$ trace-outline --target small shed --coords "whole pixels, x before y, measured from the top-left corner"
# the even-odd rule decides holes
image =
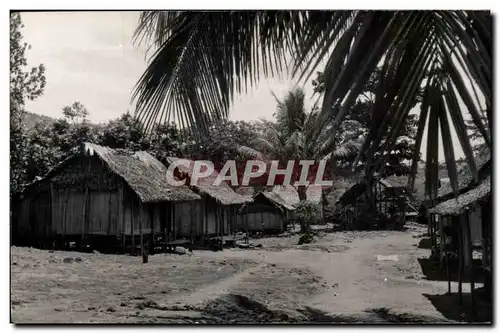
[[[16,242],[45,246],[64,248],[70,242],[79,244],[81,248],[85,242],[90,242],[95,247],[121,248],[124,252],[130,245],[134,248],[146,238],[151,242],[155,233],[168,236],[176,230],[173,221],[177,216],[173,209],[174,205],[188,205],[188,211],[194,211],[201,198],[186,186],[170,186],[166,180],[166,167],[146,152],[132,152],[121,150],[116,150],[90,143],[84,143],[79,151],[51,170],[45,177],[29,186],[13,200],[13,237]]]
[[[255,232],[268,233],[275,233],[284,231],[287,220],[291,215],[295,208],[295,207],[287,203],[278,193],[271,191],[265,191],[255,194],[251,202],[242,207],[242,214],[238,216],[236,224],[236,230],[241,231],[255,233]]]
[[[223,182],[219,185],[213,185],[218,174],[215,170],[211,175],[207,177],[199,179],[197,183],[189,186],[193,191],[201,196],[202,200],[201,210],[196,214],[194,232],[195,237],[204,244],[206,240],[215,239],[219,239],[223,247],[225,239],[229,239],[235,232],[234,227],[239,210],[244,204],[252,201],[251,197],[241,195],[235,192],[227,183]],[[186,179],[187,185],[192,175],[194,161],[188,160],[191,167],[182,166],[176,167],[176,179]],[[179,159],[175,157],[167,157],[167,163],[170,164]]]

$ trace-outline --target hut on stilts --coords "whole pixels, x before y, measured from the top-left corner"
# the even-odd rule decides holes
[[[428,211],[428,216],[432,221],[436,221],[439,229],[437,240],[442,265],[446,267],[448,279],[448,292],[451,293],[451,272],[452,266],[450,262],[451,258],[457,258],[458,262],[457,272],[458,276],[458,291],[460,304],[462,304],[462,285],[464,278],[470,281],[472,302],[474,308],[475,297],[474,292],[474,284],[476,280],[478,271],[483,273],[484,280],[485,294],[491,296],[492,290],[492,257],[491,247],[492,235],[491,176],[488,176],[476,186],[455,198],[440,203]],[[482,260],[479,271],[475,266],[473,258],[473,250],[478,240],[481,247]]]
[[[12,205],[13,231],[13,243],[23,244],[49,248],[66,249],[73,244],[77,248],[91,247],[103,251],[136,251],[139,247],[143,253],[145,248],[153,249],[155,240],[162,235],[164,248],[176,229],[174,222],[179,212],[173,208],[177,205],[187,205],[187,212],[195,211],[201,197],[185,186],[171,186],[166,180],[167,171],[166,167],[146,152],[130,152],[116,150],[90,143],[85,143],[78,152],[71,156],[49,172],[45,177],[29,186],[21,193],[14,196]]]
[[[433,199],[426,197],[422,202],[423,211],[424,213],[422,217],[427,218],[428,230],[430,237],[432,247],[436,249],[439,230],[439,225],[436,219],[429,218],[428,214],[428,210],[446,201],[457,198],[452,188],[451,183],[448,182],[442,185],[438,190],[437,196]],[[458,195],[463,194],[478,185],[474,181],[473,175],[468,165],[466,165],[459,169],[457,177],[458,181]],[[477,169],[479,170],[479,179],[482,179],[491,174],[491,156],[489,148],[483,148],[475,157]],[[475,233],[473,229],[473,236]]]

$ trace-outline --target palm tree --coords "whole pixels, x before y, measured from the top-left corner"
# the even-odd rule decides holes
[[[224,12],[145,12],[141,14],[136,35],[138,39],[152,42],[155,52],[135,91],[141,121],[150,129],[155,122],[163,122],[173,116],[184,126],[191,125],[200,134],[206,133],[209,124],[227,115],[233,96],[256,83],[261,72],[268,76],[289,68],[299,81],[309,79],[322,61],[327,60],[325,70],[325,92],[320,112],[315,118],[315,124],[334,123],[330,135],[335,138],[335,131],[353,105],[375,69],[381,67],[384,79],[378,82],[372,116],[372,126],[359,156],[373,156],[382,141],[386,151],[392,147],[410,110],[409,106],[419,88],[424,89],[412,168],[415,174],[424,131],[427,126],[426,191],[431,198],[437,194],[438,146],[440,128],[447,168],[454,191],[458,191],[457,174],[448,115],[451,120],[472,172],[477,180],[477,170],[459,102],[461,100],[488,146],[491,147],[492,106],[492,15],[486,11],[228,11]],[[381,170],[385,165],[383,156],[376,159],[370,158],[365,162],[368,175]],[[480,120],[480,109],[485,107],[488,121],[486,127]],[[465,80],[472,82],[472,88],[466,87]]]
[[[318,113],[313,106],[312,112],[307,112],[304,105],[305,95],[301,88],[297,88],[287,93],[282,101],[273,93],[277,103],[277,111],[274,115],[277,121],[261,120],[261,134],[252,144],[255,149],[261,152],[263,156],[286,163],[291,160],[313,160],[317,162],[321,160],[334,161],[338,158],[356,155],[361,147],[361,140],[354,138],[347,133],[342,136],[342,141],[330,140],[329,126],[324,125],[325,130],[316,131],[316,126]],[[306,201],[307,186],[298,186],[297,190],[300,201]]]

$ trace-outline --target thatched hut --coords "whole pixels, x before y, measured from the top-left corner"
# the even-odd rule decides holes
[[[107,246],[124,250],[131,245],[135,248],[146,237],[150,242],[155,234],[161,234],[168,238],[176,231],[172,220],[179,216],[172,208],[178,204],[194,205],[201,198],[186,186],[171,187],[166,180],[167,168],[146,152],[129,152],[116,150],[90,143],[84,143],[79,152],[71,156],[49,172],[44,178],[36,182],[17,195],[13,203],[13,232],[14,240],[23,243],[44,245],[56,243],[57,247],[63,248],[71,241],[81,246],[90,241],[94,247]]]
[[[337,176],[334,180],[332,186],[329,188],[324,189],[323,194],[322,206],[323,210],[323,216],[326,221],[333,221],[337,202],[342,195],[350,188],[357,183],[357,181],[341,176]]]
[[[223,246],[225,239],[229,239],[231,235],[235,232],[234,227],[239,209],[246,203],[252,201],[251,197],[241,195],[235,192],[227,183],[223,182],[219,185],[213,185],[218,174],[215,170],[210,176],[199,179],[197,183],[189,186],[193,191],[201,196],[202,201],[200,210],[195,213],[195,225],[193,229],[194,235],[197,238],[204,244],[207,239],[215,239],[220,241],[220,245]],[[176,175],[182,175],[186,180],[186,184],[189,184],[193,169],[194,161],[190,161],[191,167],[181,166],[177,167]],[[170,164],[179,159],[175,157],[167,157],[167,163]]]
[[[274,233],[284,231],[287,222],[295,208],[294,206],[288,203],[277,193],[273,191],[262,191],[253,196],[252,201],[243,206],[241,210],[242,214],[238,215],[236,222],[236,227],[237,231],[241,231],[253,233],[259,232],[264,233]]]
[[[403,224],[406,220],[406,214],[408,210],[414,211],[415,209],[409,205],[409,197],[407,183],[404,177],[397,177],[395,176],[377,180],[373,183],[372,192],[375,198],[376,216],[364,216],[366,208],[366,201],[367,183],[363,181],[354,185],[346,191],[340,197],[336,203],[338,210],[337,214],[341,224],[348,225],[355,223],[362,223],[365,218],[373,219],[372,224],[392,223],[394,226]]]
[[[433,220],[437,220],[439,227],[438,238],[439,242],[440,256],[446,258],[446,268],[449,273],[449,253],[456,253],[459,261],[458,266],[459,294],[461,300],[462,288],[461,286],[465,271],[471,283],[471,289],[473,293],[475,279],[474,272],[477,271],[474,267],[473,256],[473,248],[479,245],[482,250],[482,267],[486,273],[487,278],[485,285],[487,289],[491,288],[491,253],[492,227],[491,204],[491,176],[486,176],[477,186],[473,186],[470,190],[454,198],[443,202],[428,210],[429,218]],[[449,282],[449,290],[451,285]]]
[[[430,236],[432,245],[435,246],[437,242],[436,237],[438,230],[437,220],[434,218],[435,214],[429,214],[429,210],[444,202],[457,199],[450,183],[444,183],[438,190],[437,196],[434,200],[426,199],[422,205],[424,208],[420,217],[427,219],[428,229]],[[475,181],[468,164],[460,168],[457,175],[458,183],[458,195],[464,194],[470,190],[476,188],[479,184]],[[479,179],[484,179],[491,174],[491,166],[492,168],[490,151],[487,147],[479,151],[479,152],[475,157],[478,170],[478,175]],[[479,230],[473,230],[479,227],[474,223],[472,234],[474,244],[481,240]],[[473,211],[478,210],[475,207]],[[476,211],[474,214],[478,214]]]

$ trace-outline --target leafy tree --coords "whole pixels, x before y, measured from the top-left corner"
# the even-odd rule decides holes
[[[43,64],[37,66],[27,70],[27,60],[24,52],[32,47],[22,41],[23,36],[21,31],[23,27],[21,17],[19,13],[12,13],[10,19],[10,95],[11,99],[19,104],[16,107],[24,106],[26,100],[33,100],[42,95],[45,85],[45,68]]]
[[[157,158],[161,161],[165,163],[167,157],[171,156],[176,157],[180,157],[184,156],[187,149],[188,144],[186,141],[190,139],[183,133],[179,129],[174,123],[170,124],[162,124],[157,127],[154,137],[151,140],[149,144],[149,151]]]
[[[486,127],[492,128],[492,14],[487,11],[241,11],[219,12],[142,12],[136,35],[140,40],[151,41],[157,49],[134,91],[138,103],[139,117],[151,119],[146,127],[150,129],[155,121],[167,118],[165,114],[179,116],[199,134],[206,134],[211,124],[227,116],[233,97],[258,82],[260,71],[270,76],[286,67],[287,59],[293,58],[292,73],[302,81],[313,75],[322,61],[327,60],[325,71],[325,93],[317,123],[333,122],[333,137],[339,125],[352,110],[374,71],[380,67],[384,80],[378,80],[372,119],[363,149],[369,175],[385,166],[384,156],[374,159],[373,155],[385,141],[384,150],[391,150],[411,109],[412,102],[420,87],[425,86],[413,157],[412,173],[416,171],[423,133],[427,125],[427,194],[433,198],[437,192],[438,143],[440,131],[452,185],[456,193],[458,189],[454,152],[450,134],[449,114],[474,176],[478,174],[458,100],[462,100],[488,146],[492,143]],[[488,125],[481,124],[476,96],[466,87],[462,73],[473,83],[473,88],[485,97]]]
[[[63,160],[65,156],[59,147],[54,144],[56,134],[53,130],[53,126],[45,126],[42,124],[38,124],[29,133],[27,139],[29,143],[30,153],[27,157],[26,175],[28,180],[32,180],[38,177],[43,177],[50,169],[54,167]]]
[[[110,121],[101,128],[100,135],[98,140],[100,144],[114,148],[136,150],[142,150],[149,147],[149,143],[147,142],[147,138],[143,130],[142,130],[140,122],[127,112],[118,118]]]
[[[27,180],[31,181],[37,177],[42,177],[52,168],[78,150],[83,142],[97,142],[98,138],[97,128],[91,124],[83,121],[79,122],[75,121],[75,116],[66,111],[72,107],[63,107],[63,118],[58,119],[50,124],[38,123],[27,135],[26,139],[29,149],[29,154],[26,158],[27,163],[25,167]],[[86,110],[84,106],[80,104],[79,107]],[[89,111],[86,111],[87,116]]]
[[[197,141],[193,136],[189,139],[184,151],[185,156],[195,159],[208,159],[213,162],[216,170],[220,170],[225,163],[229,160],[235,160],[238,171],[238,175],[242,176],[247,159],[261,158],[260,152],[252,148],[251,143],[255,141],[259,134],[257,125],[243,121],[232,121],[227,120],[214,124],[210,128],[210,132],[201,141]]]
[[[60,159],[64,159],[80,147],[81,144],[85,142],[98,142],[98,132],[96,127],[85,120],[89,113],[85,107],[80,102],[76,102],[69,106],[63,107],[62,111],[63,117],[55,121],[48,129],[51,133],[52,145],[60,150]]]
[[[28,100],[33,100],[42,95],[45,85],[45,69],[43,64],[27,70],[27,61],[25,53],[30,46],[22,42],[22,31],[23,25],[19,13],[13,13],[10,18],[10,164],[11,192],[18,191],[28,180],[26,171],[30,154],[27,135],[23,124],[25,113],[25,102]]]
[[[84,105],[77,101],[70,106],[65,106],[63,109],[63,114],[65,118],[74,123],[79,122],[77,121],[83,122],[85,121],[87,116],[90,114]]]

